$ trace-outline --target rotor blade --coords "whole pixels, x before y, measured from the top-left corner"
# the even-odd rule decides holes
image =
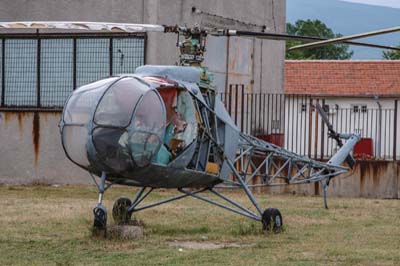
[[[400,47],[388,46],[375,44],[360,42],[348,41],[344,41],[343,44],[345,44],[357,46],[362,46],[366,47],[383,49],[400,51]],[[318,41],[327,40],[329,39],[323,38],[313,37],[297,36],[295,36],[299,38],[294,38],[292,39],[306,42],[313,42]],[[291,50],[290,48],[287,50]]]
[[[293,40],[297,40],[301,41],[314,43],[317,41],[324,41],[330,39],[316,37],[302,36],[285,34],[269,33],[259,32],[241,31],[229,30],[226,35],[231,36],[255,37],[260,39],[277,40],[288,41]],[[359,46],[363,46],[367,47],[383,49],[394,50],[400,51],[399,47],[388,46],[359,42],[347,41],[343,41],[344,44]],[[290,47],[289,50],[293,50]]]
[[[368,37],[379,35],[396,32],[400,31],[400,27],[395,27],[391,28],[380,30],[369,32],[358,34],[347,36],[332,39],[328,40],[320,41],[308,44],[300,45],[292,47],[288,50],[294,50],[308,48],[312,48],[326,45],[331,44],[343,43],[343,42],[356,39]]]
[[[140,32],[164,32],[165,27],[160,25],[146,24],[115,23],[101,22],[91,22],[69,21],[22,21],[18,22],[0,22],[0,29],[55,29],[78,30],[96,31],[119,32],[125,32],[129,33]]]
[[[302,38],[306,38],[308,39],[308,37],[299,36],[286,34],[272,33],[261,32],[245,31],[232,30],[228,30],[223,32],[223,35],[230,36],[256,37],[260,39],[277,40],[285,41],[294,40],[302,40],[307,41],[307,40]],[[313,39],[309,41],[316,41]]]

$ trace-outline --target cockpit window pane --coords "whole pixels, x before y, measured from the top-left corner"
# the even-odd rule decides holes
[[[132,151],[132,156],[135,162],[139,167],[143,167],[150,163],[153,159],[157,153],[160,147],[161,143],[160,137],[153,133],[135,131],[131,136],[129,140],[129,145]]]
[[[117,79],[115,78],[111,78],[95,82],[95,83],[83,86],[76,91],[69,99],[66,105],[64,112],[64,122],[67,124],[87,124],[91,119],[94,111],[100,98],[103,94],[106,89]]]
[[[87,155],[86,145],[88,137],[88,132],[86,127],[82,126],[65,126],[63,129],[63,142],[65,150],[68,155],[72,161],[84,167],[88,167],[89,163]]]
[[[149,91],[144,97],[137,108],[134,114],[133,127],[134,129],[132,134],[129,139],[129,146],[132,151],[134,161],[138,166],[142,167],[150,163],[157,153],[161,145],[161,140],[163,137],[165,121],[165,112],[161,101],[158,95],[155,91]]]
[[[104,95],[100,102],[95,114],[94,121],[97,125],[102,125],[120,127],[124,127],[128,126],[134,109],[140,97],[150,88],[141,82],[134,78],[124,78],[115,83]]]
[[[132,162],[131,158],[130,151],[126,145],[126,139],[128,138],[128,134],[125,130],[121,129],[111,128],[107,128],[97,127],[93,132],[93,140],[95,148],[97,152],[97,157],[106,165],[115,171],[122,172],[131,170],[132,166]]]
[[[158,134],[156,135],[161,135],[164,128],[163,128],[165,120],[165,116],[163,107],[163,103],[161,102],[159,97],[155,91],[151,91],[146,94],[137,109],[134,115],[134,127],[136,130],[150,132]]]

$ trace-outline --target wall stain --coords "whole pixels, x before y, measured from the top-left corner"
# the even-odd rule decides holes
[[[314,195],[319,196],[320,195],[319,190],[319,182],[315,182],[314,185]]]
[[[8,126],[9,122],[12,117],[12,113],[8,112],[4,112],[3,115],[4,113],[4,121],[6,126]]]
[[[374,188],[375,187],[379,185],[379,174],[385,170],[381,168],[385,167],[380,163],[376,161],[374,161],[371,166],[372,166],[372,175]],[[386,166],[385,168],[387,168]]]
[[[32,135],[33,144],[34,148],[35,162],[35,169],[37,166],[39,154],[40,142],[40,117],[39,112],[34,112],[33,116]]]
[[[58,111],[48,111],[46,112],[42,112],[41,114],[41,118],[44,118],[44,122],[42,119],[42,123],[43,122],[47,125],[49,118],[49,116],[60,117],[60,112]]]
[[[18,117],[18,125],[20,136],[22,136],[23,127],[23,123],[22,118],[23,120],[23,115],[20,111],[17,115]]]
[[[358,163],[360,167],[360,190],[361,192],[365,192],[365,184],[367,180],[366,179],[372,180],[373,189],[376,190],[380,185],[380,177],[385,174],[388,170],[388,169],[390,162],[386,161],[358,161]]]
[[[41,123],[45,122],[46,125],[49,119],[48,116],[60,117],[60,112],[58,111],[43,112],[37,111],[7,111],[0,113],[0,121],[3,122],[6,127],[11,123],[14,125],[15,122],[18,126],[19,136],[21,141],[23,141],[24,130],[25,124],[30,117],[32,116],[32,141],[34,153],[34,163],[36,169],[38,162],[39,158],[40,146],[40,131]]]
[[[400,193],[399,195],[400,191],[400,160],[399,162],[398,160],[396,169],[397,171],[397,199],[400,199]]]
[[[30,113],[29,112],[21,111],[17,111],[15,112],[11,111],[7,111],[2,113],[2,119],[4,116],[4,123],[6,127],[11,123],[13,123],[16,121],[18,125],[18,130],[21,142],[23,140],[24,126],[24,118],[28,116],[29,116]]]
[[[369,176],[369,162],[365,161],[358,161],[358,164],[360,168],[360,193],[363,193],[365,189],[365,182],[366,176]]]
[[[28,112],[17,112],[18,128],[21,142],[23,140],[24,126],[24,118],[30,115],[29,114]]]
[[[46,125],[48,122],[48,117],[47,113],[42,113],[41,117],[42,115],[42,119],[44,115],[44,121],[42,120]]]

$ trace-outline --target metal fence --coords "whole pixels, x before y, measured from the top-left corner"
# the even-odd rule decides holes
[[[14,34],[0,35],[0,78],[1,82],[0,99],[0,108],[44,108],[61,109],[66,98],[73,90],[81,85],[109,76],[125,73],[132,73],[139,66],[145,64],[146,35],[140,34],[116,34]]]
[[[242,85],[229,86],[229,92],[220,94],[221,99],[224,103],[227,110],[238,127],[244,132],[253,135],[278,134],[282,133],[284,129],[285,109],[285,94],[251,93],[245,92],[245,87]]]
[[[336,131],[341,133],[354,132],[360,134],[362,138],[361,142],[357,145],[354,154],[356,158],[363,159],[394,160],[400,159],[400,149],[399,145],[400,133],[398,129],[400,122],[400,112],[398,106],[399,99],[387,98],[377,99],[373,97],[354,98],[332,97],[317,97],[309,95],[293,95],[258,93],[246,93],[244,87],[233,85],[229,89],[228,93],[222,94],[220,96],[232,118],[240,129],[246,133],[257,136],[305,156],[318,159],[326,159],[332,156],[338,149],[336,142],[327,137],[328,130],[315,108],[315,104],[321,104],[326,112],[331,123]]]

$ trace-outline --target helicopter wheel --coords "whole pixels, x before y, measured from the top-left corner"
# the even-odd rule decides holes
[[[122,225],[127,225],[131,221],[131,217],[132,213],[128,212],[128,210],[131,205],[131,201],[130,199],[125,197],[121,197],[116,200],[113,206],[112,213],[115,224]]]
[[[94,217],[94,228],[97,233],[101,233],[102,232],[105,236],[106,231],[107,221],[107,213],[106,209],[102,206],[98,206],[93,209]]]
[[[275,208],[269,208],[264,211],[264,212],[262,216],[262,225],[263,231],[267,232],[271,232],[278,233],[282,231],[283,221],[282,216],[279,210]]]

